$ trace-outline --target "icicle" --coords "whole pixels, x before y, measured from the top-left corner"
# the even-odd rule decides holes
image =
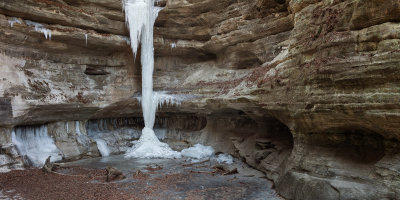
[[[28,26],[32,26],[34,27],[36,32],[39,32],[44,34],[46,39],[47,39],[51,40],[52,34],[51,30],[44,28],[42,24],[28,20],[25,20],[25,22]]]
[[[157,109],[158,109],[164,106],[180,105],[183,100],[188,99],[189,99],[189,96],[179,95],[172,95],[165,91],[155,91],[157,92],[153,92],[153,97],[152,101],[154,105],[155,104]],[[140,96],[136,96],[138,97],[134,97],[139,101],[140,104],[142,100],[142,97]]]
[[[14,17],[9,20],[8,21],[9,25],[10,23],[11,29],[13,27],[14,23],[22,24],[22,22],[18,19]]]
[[[131,42],[129,38],[125,36],[120,36],[122,37],[122,41],[123,40],[127,43],[125,44],[131,45]]]
[[[77,135],[82,135],[81,131],[80,130],[80,122],[79,121],[75,121],[75,126]]]
[[[77,137],[78,144],[79,143],[84,145],[88,145],[90,142],[90,140],[86,135],[82,134],[81,130],[80,129],[80,121],[75,121],[75,129]]]
[[[103,157],[106,157],[110,155],[110,151],[108,147],[106,142],[104,140],[100,139],[95,139],[98,149],[100,153]]]
[[[127,0],[123,2],[124,4],[125,13],[126,17],[126,23],[130,31],[130,35],[131,45],[135,58],[137,53],[137,52],[140,40],[141,40],[142,31],[147,28],[147,30],[150,23],[150,13],[149,9],[151,8],[149,4],[153,1],[151,0],[138,0]]]

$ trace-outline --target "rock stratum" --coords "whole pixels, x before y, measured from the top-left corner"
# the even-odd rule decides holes
[[[155,90],[192,96],[180,105],[161,108],[158,113],[159,127],[169,128],[164,135],[172,146],[177,149],[196,142],[202,142],[213,146],[218,151],[228,152],[243,158],[250,165],[265,172],[268,178],[274,181],[278,192],[287,199],[400,199],[400,2],[396,0],[169,0],[157,2],[164,8],[159,14],[155,27],[155,46],[156,62],[154,78]],[[93,120],[101,121],[102,127],[112,132],[113,141],[127,142],[133,133],[115,131],[121,126],[140,127],[141,106],[133,96],[141,90],[141,65],[134,62],[120,0],[27,0],[23,1],[1,0],[0,5],[0,138],[2,162],[0,166],[21,166],[18,156],[10,143],[12,128],[22,126],[46,124],[57,145],[64,153],[65,160],[100,155],[92,141],[83,146],[76,142],[77,128],[64,128],[76,124],[85,135]],[[125,150],[117,145],[112,151],[117,153]]]

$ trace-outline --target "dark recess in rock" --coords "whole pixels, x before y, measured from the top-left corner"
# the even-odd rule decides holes
[[[333,149],[330,151],[334,151],[336,156],[349,161],[353,162],[366,163],[375,163],[382,159],[385,154],[385,140],[383,136],[377,133],[370,130],[358,127],[345,127],[343,128],[339,128],[328,130],[323,134],[313,134],[313,137],[310,138],[310,143],[314,145],[327,147]]]
[[[103,69],[101,69],[94,67],[88,66],[85,71],[84,73],[87,75],[106,75],[110,74],[110,73]]]
[[[8,98],[0,97],[0,120],[4,118],[4,119],[7,118],[12,117],[12,111],[11,98]]]

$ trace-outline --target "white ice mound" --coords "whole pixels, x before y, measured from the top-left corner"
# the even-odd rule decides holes
[[[184,148],[181,152],[182,156],[197,159],[202,159],[211,157],[214,153],[214,149],[210,146],[204,146],[200,144],[197,144],[192,147],[185,149]]]
[[[154,132],[152,129],[146,127],[142,130],[142,134],[140,138],[133,147],[126,152],[125,157],[128,158],[180,158],[181,154],[178,152],[173,150],[165,143],[159,141]]]

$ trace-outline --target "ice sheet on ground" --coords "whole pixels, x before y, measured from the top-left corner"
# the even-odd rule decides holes
[[[220,154],[212,158],[214,160],[218,162],[218,163],[222,163],[231,164],[233,163],[233,157],[231,155],[227,154]]]
[[[192,147],[185,149],[184,148],[181,152],[182,156],[190,158],[198,159],[202,159],[211,157],[214,153],[214,149],[210,146],[206,146],[199,144],[197,144]]]

